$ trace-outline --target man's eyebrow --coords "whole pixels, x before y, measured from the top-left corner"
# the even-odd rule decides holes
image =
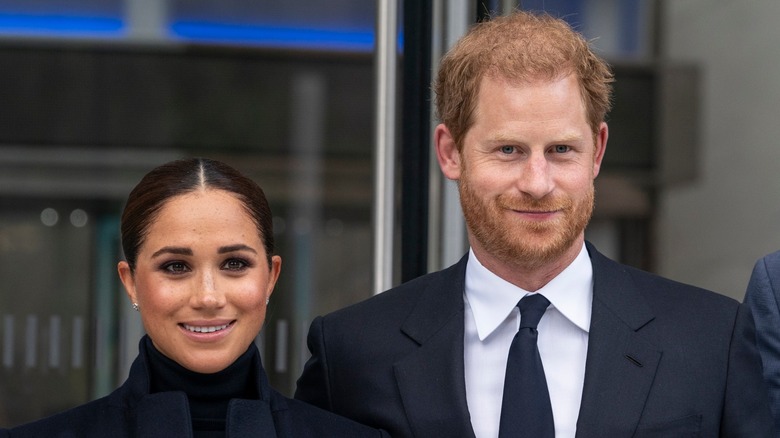
[[[189,256],[193,255],[193,251],[189,248],[183,247],[176,247],[166,246],[153,253],[151,257],[154,258],[164,254],[188,255]]]
[[[525,144],[525,142],[518,139],[516,135],[514,135],[510,132],[498,132],[489,139],[492,143],[509,143],[507,144],[520,143]],[[563,143],[579,141],[584,138],[581,134],[574,132],[565,132],[560,135],[555,137],[550,143],[554,144],[559,143]]]

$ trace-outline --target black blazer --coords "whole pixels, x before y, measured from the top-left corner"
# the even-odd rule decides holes
[[[594,275],[594,296],[583,392],[576,437],[679,437],[686,436],[775,437],[755,341],[754,325],[749,310],[730,298],[675,282],[610,261],[588,244]],[[298,382],[296,397],[369,425],[387,430],[393,437],[473,437],[465,391],[463,355],[464,307],[463,295],[466,258],[442,271],[426,275],[355,305],[314,320],[307,341],[312,354]]]
[[[768,387],[771,406],[775,419],[776,427],[780,428],[780,250],[764,257],[756,262],[747,288],[744,301],[752,309],[757,329],[757,344],[762,360],[764,377]]]
[[[140,353],[133,363],[128,378],[121,387],[105,397],[50,417],[8,430],[0,430],[0,438],[13,437],[29,437],[118,438],[123,437],[164,438],[193,437],[188,402],[184,392],[171,392],[149,393],[149,377],[145,350],[141,349]],[[269,386],[263,368],[260,364],[257,370],[259,400],[247,400],[235,399],[230,402],[227,417],[227,437],[352,437],[356,438],[386,437],[386,434],[296,400],[287,399]]]

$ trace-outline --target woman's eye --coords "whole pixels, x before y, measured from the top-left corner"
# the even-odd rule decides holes
[[[504,154],[511,154],[515,151],[515,147],[513,146],[502,146],[500,149],[500,151]]]
[[[234,271],[238,271],[243,269],[247,267],[248,263],[246,261],[239,259],[228,259],[223,265],[223,269]]]
[[[169,273],[178,274],[184,273],[189,271],[187,265],[181,262],[171,262],[164,265],[163,269]]]

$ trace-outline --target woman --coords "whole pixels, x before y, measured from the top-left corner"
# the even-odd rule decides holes
[[[379,437],[385,434],[295,400],[287,399],[269,387],[254,340],[263,324],[268,303],[281,269],[281,258],[273,253],[272,215],[261,187],[229,166],[207,159],[186,159],[165,164],[149,172],[130,193],[121,221],[121,238],[126,261],[119,262],[118,273],[134,309],[139,311],[147,335],[140,340],[139,354],[132,365],[127,382],[108,396],[56,415],[0,433],[12,437],[69,436],[78,437],[316,437]]]

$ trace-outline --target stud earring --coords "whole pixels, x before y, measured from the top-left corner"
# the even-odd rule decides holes
[[[270,298],[267,298],[266,301],[266,305],[268,305],[270,301]]]
[[[134,303],[136,302],[132,303],[132,306],[133,310],[138,311],[139,311],[139,307],[138,303]]]

